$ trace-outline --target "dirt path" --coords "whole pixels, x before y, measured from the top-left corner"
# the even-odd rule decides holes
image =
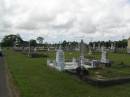
[[[4,60],[1,56],[0,58],[0,97],[12,97],[10,95],[8,83],[7,78],[7,74],[4,62]]]

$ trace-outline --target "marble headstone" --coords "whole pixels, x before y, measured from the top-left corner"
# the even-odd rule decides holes
[[[84,57],[84,44],[83,40],[81,40],[80,47],[80,56]]]
[[[107,52],[103,46],[101,49],[101,63],[109,63],[108,56]]]
[[[96,47],[95,44],[96,43],[93,43],[93,47],[94,51]]]
[[[61,50],[61,45],[60,48],[57,50],[56,55],[56,62],[57,66],[60,71],[64,70],[64,53],[62,49]]]
[[[35,54],[37,52],[37,48],[35,46],[34,51]]]
[[[111,49],[114,50],[115,48],[115,44],[113,43],[111,43]]]

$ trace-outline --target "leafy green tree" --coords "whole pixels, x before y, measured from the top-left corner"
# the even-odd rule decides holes
[[[17,38],[19,41],[20,46],[23,42],[23,39],[19,36],[21,35],[16,35],[10,34],[12,35],[6,35],[2,40],[2,46],[6,47],[10,47],[14,46],[14,44]]]
[[[36,40],[32,39],[30,41],[30,46],[34,46],[34,48],[37,44]]]
[[[62,44],[62,47],[65,48],[67,47],[68,43],[68,42],[64,40]]]
[[[43,42],[44,38],[42,37],[37,37],[37,40],[39,44],[43,44]]]

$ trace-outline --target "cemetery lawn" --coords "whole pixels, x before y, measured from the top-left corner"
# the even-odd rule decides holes
[[[90,76],[94,78],[98,78],[99,74],[100,75],[100,79],[107,79],[121,77],[129,77],[130,75],[130,55],[128,54],[111,53],[110,52],[108,56],[109,58],[112,62],[112,63],[111,67],[103,68],[104,69],[98,68],[100,69],[95,69],[89,70],[90,74]],[[97,53],[92,56],[96,56],[95,59],[100,59],[100,54],[98,53]]]
[[[10,49],[5,49],[5,56],[6,62],[8,65],[9,70],[12,76],[14,81],[15,81],[16,85],[19,89],[21,94],[21,97],[130,97],[130,83],[125,84],[106,87],[100,87],[92,86],[85,82],[78,79],[78,78],[68,74],[64,72],[59,72],[51,68],[47,67],[46,62],[46,58],[30,58],[18,52],[15,52]],[[112,53],[108,56],[114,61],[115,61],[114,65],[110,68],[115,68],[114,70],[118,70],[120,76],[121,75],[128,75],[128,72],[130,72],[129,66],[130,64],[130,56],[126,54],[122,56],[122,54],[112,54]],[[71,52],[73,53],[65,53],[65,57],[67,58],[71,58],[73,56],[78,57],[80,53],[76,52]],[[49,53],[49,57],[53,59],[55,55],[53,54],[55,53],[51,52]],[[121,65],[119,65],[123,60],[126,65],[124,67]],[[100,54],[96,54],[96,58],[99,58]],[[108,76],[112,76],[114,75],[110,75]],[[116,69],[117,66],[118,69]],[[93,72],[92,73],[94,76]]]

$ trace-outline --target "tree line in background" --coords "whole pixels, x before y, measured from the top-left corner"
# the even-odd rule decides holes
[[[28,46],[30,42],[31,47],[32,46],[37,46],[39,44],[40,46],[43,42],[44,38],[42,37],[37,37],[36,41],[35,39],[31,39],[30,41],[24,41],[19,34],[16,35],[12,34],[10,35],[3,36],[5,37],[2,39],[1,46],[4,47],[13,47],[15,45],[16,41],[17,40],[18,40],[18,44],[21,46]],[[37,42],[38,42],[38,43],[37,44]]]
[[[99,43],[101,46],[103,45],[108,48],[109,46],[110,48],[112,43],[115,47],[120,48],[127,48],[127,46],[128,40],[126,39],[122,39],[124,40],[114,41],[110,41],[112,40],[106,41],[102,41],[92,42],[88,43],[92,46],[94,43],[97,48],[98,46]]]
[[[7,35],[3,38],[1,43],[2,47],[13,47],[15,45],[16,39],[19,40],[19,45],[22,46],[28,46],[30,42],[31,47],[32,46],[47,46],[51,44],[45,43],[43,43],[44,38],[42,37],[37,37],[37,39],[32,39],[29,41],[24,41],[19,34],[17,35],[10,34],[12,35]],[[114,43],[115,47],[122,48],[126,48],[127,46],[127,39],[122,39],[124,40],[114,41],[110,41],[112,40],[106,41],[100,41],[94,42],[90,42],[89,45],[92,46],[95,44],[95,47],[98,47],[99,43],[102,47],[103,44],[105,47],[110,47],[112,43],[113,45]],[[75,41],[71,42],[69,42],[65,40],[61,43],[57,43],[53,44],[50,45],[52,46],[59,47],[57,46],[62,45],[63,48],[68,47],[74,48],[79,46],[79,43]]]

